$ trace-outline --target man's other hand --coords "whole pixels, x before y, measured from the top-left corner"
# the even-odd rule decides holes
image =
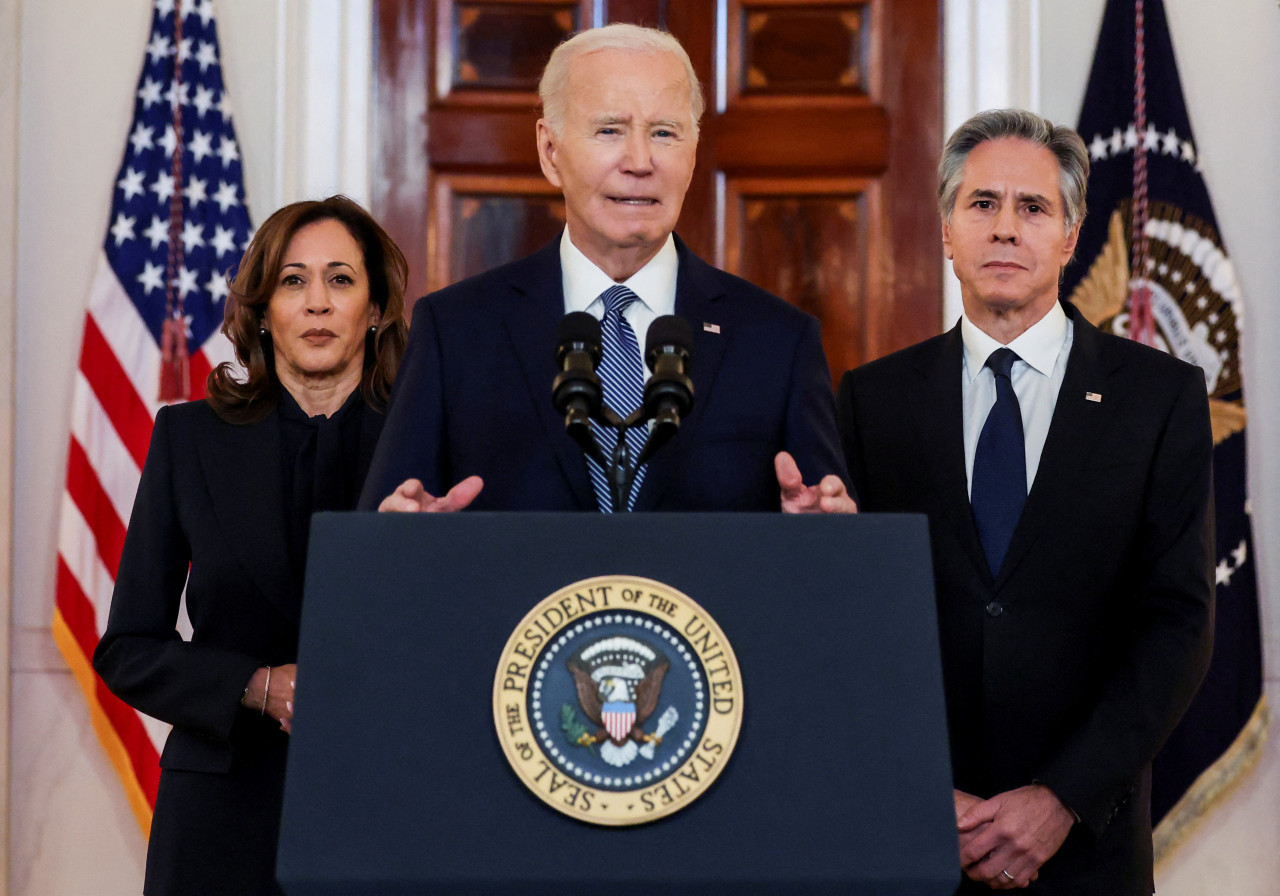
[[[775,469],[781,493],[781,508],[784,513],[857,513],[857,505],[849,495],[844,482],[834,474],[827,475],[816,485],[806,486],[794,458],[788,452],[782,451],[775,457]]]
[[[455,512],[467,508],[483,489],[483,480],[478,476],[470,476],[458,483],[446,494],[440,497],[436,497],[427,492],[420,480],[410,479],[405,481],[380,503],[378,512]]]

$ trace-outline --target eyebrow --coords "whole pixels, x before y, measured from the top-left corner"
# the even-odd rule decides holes
[[[608,114],[597,117],[593,123],[598,126],[604,126],[620,124],[633,124],[633,117],[628,115]],[[672,119],[660,119],[644,122],[644,127],[663,127],[675,129],[679,129],[683,127],[679,121]]]
[[[354,267],[348,263],[334,260],[328,263],[325,267],[329,269],[337,267],[346,267],[354,271]],[[282,269],[289,268],[297,268],[306,269],[308,266],[301,262],[289,262],[282,265]]]
[[[1018,202],[1026,204],[1034,204],[1044,206],[1048,208],[1056,208],[1055,203],[1049,198],[1039,193],[1019,193],[1016,198]],[[1005,196],[1001,191],[985,188],[974,189],[967,197],[973,199],[1002,200]]]

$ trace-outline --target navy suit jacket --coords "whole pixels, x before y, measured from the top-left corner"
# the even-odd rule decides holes
[[[406,478],[420,478],[429,493],[440,495],[468,475],[481,475],[486,485],[472,507],[491,510],[594,511],[597,507],[581,448],[565,433],[564,420],[551,403],[558,323],[565,314],[558,238],[532,255],[448,287],[417,302],[409,345],[396,380],[391,406],[360,504],[372,510]],[[691,324],[694,404],[679,433],[652,458],[636,501],[636,510],[777,510],[780,497],[772,460],[779,450],[792,452],[808,485],[831,473],[845,477],[836,428],[829,370],[821,346],[818,321],[788,303],[699,259],[677,237],[678,267],[675,312]]]
[[[993,580],[979,541],[968,497],[964,450],[961,376],[963,348],[959,328],[844,374],[837,402],[846,459],[863,511],[921,512],[929,516],[955,786],[984,798],[1037,781],[1048,785],[1082,821],[1028,892],[1080,896],[1133,896],[1152,893],[1150,762],[1195,693],[1210,658],[1213,600],[1211,437],[1204,378],[1200,369],[1133,342],[1102,333],[1066,304],[1074,329],[1074,342],[1037,473],[1004,564]]]

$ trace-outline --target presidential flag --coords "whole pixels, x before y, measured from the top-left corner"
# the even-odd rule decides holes
[[[86,697],[97,734],[123,782],[129,801],[145,832],[149,830],[159,775],[158,755],[168,727],[124,705],[107,690],[89,664],[106,621],[124,537],[156,413],[161,404],[203,397],[205,379],[214,365],[233,358],[230,344],[220,333],[229,271],[237,264],[250,236],[240,154],[224,87],[212,0],[156,0],[124,158],[114,183],[110,218],[89,296],[73,399],[66,481],[61,504],[53,636]]]
[[[1201,367],[1208,385],[1213,433],[1217,541],[1215,647],[1208,675],[1188,713],[1154,762],[1153,798],[1157,860],[1168,853],[1223,792],[1255,763],[1265,737],[1268,711],[1264,696],[1256,572],[1245,478],[1245,431],[1247,420],[1239,352],[1242,297],[1233,266],[1220,235],[1182,93],[1162,0],[1108,0],[1078,129],[1089,148],[1092,168],[1087,196],[1088,212],[1072,265],[1066,270],[1063,291],[1091,321],[1110,331],[1144,341]]]

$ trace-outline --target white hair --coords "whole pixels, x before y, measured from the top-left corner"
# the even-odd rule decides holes
[[[557,46],[545,67],[539,86],[539,94],[543,109],[543,115],[555,135],[561,134],[567,102],[566,89],[571,62],[580,55],[603,50],[621,50],[633,52],[674,55],[683,65],[690,93],[689,100],[695,136],[698,130],[698,124],[705,109],[705,102],[698,79],[688,54],[677,39],[666,31],[623,23],[614,23],[603,27],[582,31]]]

